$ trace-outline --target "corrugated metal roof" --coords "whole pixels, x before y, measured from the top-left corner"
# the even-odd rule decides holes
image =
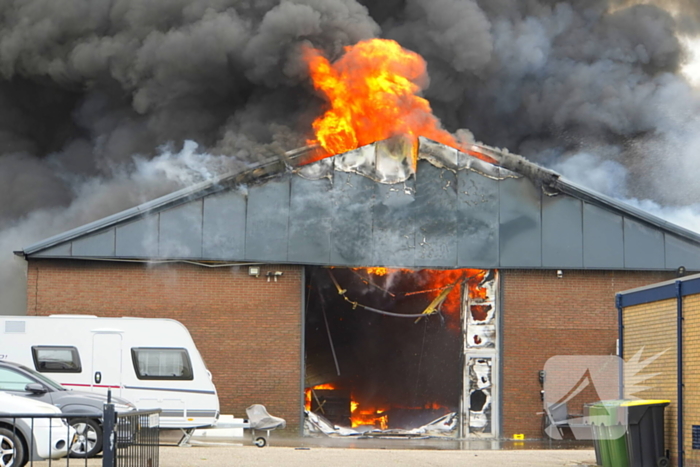
[[[301,167],[309,148],[289,152],[284,157],[184,189],[26,247],[21,253],[29,257],[125,259],[177,259],[227,261],[256,261],[340,265],[380,265],[412,267],[569,268],[670,270],[681,266],[700,271],[700,235],[574,183],[519,156],[477,144],[464,153],[421,137],[416,148],[404,139],[386,140]],[[483,155],[495,163],[477,159],[474,155]]]

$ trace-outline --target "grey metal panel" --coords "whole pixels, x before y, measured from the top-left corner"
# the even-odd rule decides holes
[[[583,226],[582,201],[562,194],[557,196],[543,196],[542,207],[542,266],[554,268],[581,268],[583,264]]]
[[[65,242],[67,243],[60,244],[50,248],[31,255],[31,257],[64,257],[71,256],[72,246],[72,242]]]
[[[109,228],[111,229],[84,237],[79,237],[73,241],[72,252],[73,256],[88,256],[107,257],[114,256],[115,252],[115,228]]]
[[[583,208],[583,228],[584,236],[583,241],[584,253],[583,257],[584,263],[584,268],[609,269],[624,269],[624,254],[623,221],[621,216],[585,202]]]
[[[331,186],[330,180],[324,179],[313,181],[296,176],[291,178],[291,188],[288,253],[289,261],[302,263],[325,264],[330,264],[330,246],[332,207],[332,201],[330,196]]]
[[[455,174],[448,170],[435,167],[426,161],[419,161],[416,176],[416,193],[415,198],[416,230],[415,234],[416,250],[415,260],[416,266],[435,267],[457,267],[457,179]]]
[[[131,223],[117,227],[116,234],[116,256],[128,257],[151,258],[157,256],[158,248],[158,215],[155,214],[150,216],[139,219]]]
[[[625,267],[629,269],[663,269],[665,266],[663,233],[659,230],[647,226],[625,217],[623,222],[624,230],[624,237]]]
[[[374,249],[373,264],[379,265],[413,267],[415,263],[415,189],[415,180],[412,178],[403,183],[391,185],[377,184],[376,200],[373,206],[373,242]]]
[[[700,249],[698,245],[688,242],[666,232],[665,236],[665,265],[667,269],[676,269],[682,265],[687,271],[700,271]]]
[[[159,256],[163,258],[202,258],[202,232],[203,210],[203,200],[199,199],[180,206],[160,212]]]
[[[499,182],[471,171],[464,170],[458,173],[457,235],[458,239],[458,266],[464,268],[493,268],[499,266]]]
[[[289,176],[284,178],[266,182],[260,185],[249,187],[246,227],[246,259],[257,261],[287,261],[290,184]]]
[[[542,266],[541,249],[541,191],[528,179],[524,177],[517,179],[507,179],[500,182],[500,230],[499,234],[500,256],[500,266],[513,268],[526,267],[538,267]]]
[[[204,199],[203,226],[203,258],[208,259],[216,259],[232,261],[244,259],[245,255],[246,209],[246,199],[244,194],[237,190],[232,190],[219,194],[209,196]]]
[[[333,186],[331,191],[333,203],[333,212],[331,236],[331,263],[337,265],[371,266],[373,249],[372,242],[372,209],[377,185],[375,181],[359,175],[348,173],[335,172]]]

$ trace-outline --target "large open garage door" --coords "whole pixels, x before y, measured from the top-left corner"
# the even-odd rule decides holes
[[[384,431],[440,434],[446,436],[495,435],[494,413],[496,348],[496,329],[495,272],[475,269],[445,270],[418,270],[375,268],[332,268],[310,267],[307,273],[307,301],[305,338],[306,408],[321,429],[335,426],[347,428],[343,433]]]

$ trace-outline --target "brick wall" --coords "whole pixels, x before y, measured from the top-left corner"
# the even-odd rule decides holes
[[[263,403],[271,414],[285,418],[289,427],[298,427],[300,406],[301,296],[302,266],[262,265],[262,277],[249,277],[247,267],[209,268],[186,264],[148,265],[141,263],[126,263],[70,260],[30,260],[28,267],[28,315],[42,315],[68,313],[108,316],[163,317],[175,319],[187,326],[214,379],[220,399],[222,413],[230,413],[245,418],[245,408],[254,403]],[[284,271],[278,282],[268,281],[264,274],[268,271]]]
[[[633,396],[643,399],[668,399],[672,402],[665,410],[665,447],[670,450],[675,465],[677,447],[677,425],[675,421],[677,416],[677,302],[675,298],[627,307],[623,310],[624,335],[624,357],[626,362],[642,349],[642,361],[658,355],[656,359],[641,370],[641,374],[656,375],[639,384],[649,388],[642,391],[636,391],[629,386],[630,380],[629,374],[626,374],[625,388],[626,396]]]
[[[178,320],[187,326],[214,377],[223,412],[243,416],[245,407],[253,403],[264,403],[272,414],[284,417],[292,427],[298,426],[300,405],[301,294],[302,266],[263,266],[261,271],[280,270],[285,273],[277,283],[248,276],[247,268],[209,268],[184,264],[156,265],[70,260],[30,260],[28,270],[28,314],[81,313],[110,316],[168,317]],[[614,355],[617,335],[617,313],[613,301],[616,292],[669,279],[673,273],[589,271],[565,271],[562,279],[557,279],[555,271],[503,270],[501,303],[503,334],[502,356],[504,397],[502,403],[503,437],[522,432],[529,438],[542,438],[542,405],[538,375],[549,357],[556,355]]]
[[[683,304],[683,381],[685,389],[684,394],[684,435],[685,467],[700,467],[700,450],[692,450],[692,425],[700,425],[700,394],[698,390],[700,383],[700,294],[684,297]],[[678,423],[674,419],[673,424]]]
[[[549,358],[556,355],[614,355],[616,340],[618,336],[617,313],[615,306],[615,294],[621,291],[673,278],[673,273],[622,271],[564,271],[561,279],[557,278],[556,271],[528,270],[501,270],[502,288],[501,305],[503,334],[502,338],[503,398],[502,404],[503,436],[508,437],[521,432],[528,438],[542,438],[542,421],[543,403],[540,398],[541,386],[538,379],[538,371],[542,369]],[[583,411],[572,407],[571,412]]]

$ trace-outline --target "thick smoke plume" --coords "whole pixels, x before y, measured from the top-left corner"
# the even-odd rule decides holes
[[[480,142],[517,152],[623,199],[636,199],[661,211],[676,206],[676,212],[695,213],[700,187],[692,178],[700,167],[700,94],[680,72],[688,54],[684,39],[700,33],[700,3],[690,0],[632,2],[619,0],[390,0],[378,2],[349,0],[6,0],[0,2],[0,313],[24,313],[24,261],[11,253],[32,243],[142,202],[218,171],[239,167],[304,144],[310,136],[311,123],[323,110],[323,101],[310,84],[302,50],[307,45],[322,49],[330,59],[339,57],[344,47],[375,36],[393,39],[427,59],[431,83],[424,94],[448,130],[469,129]]]

